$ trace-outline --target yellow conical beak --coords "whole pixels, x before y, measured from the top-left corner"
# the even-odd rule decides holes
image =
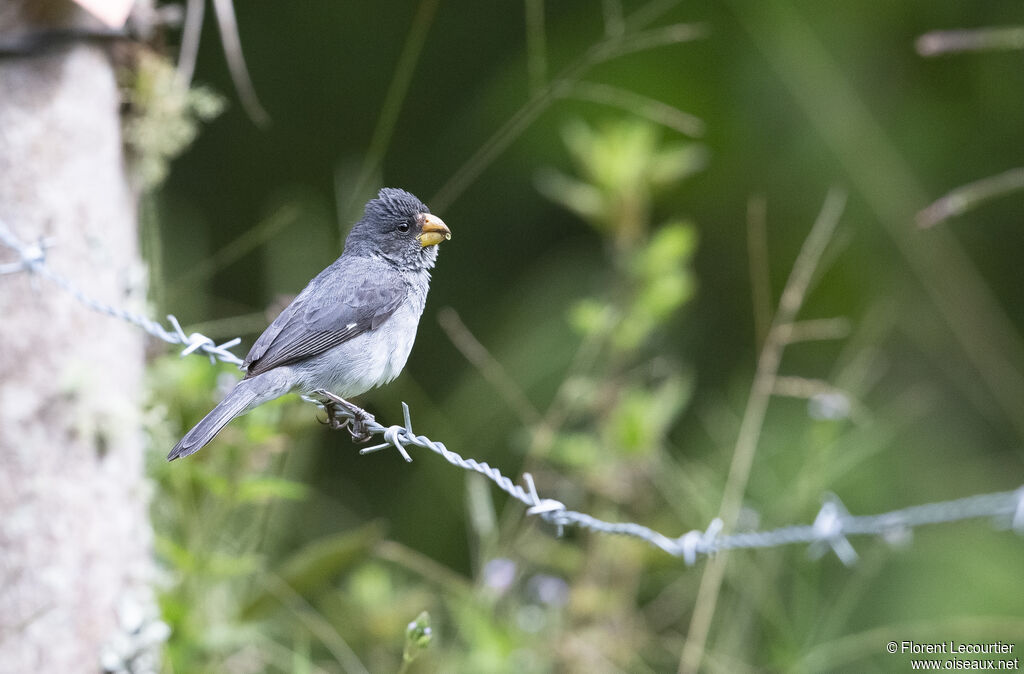
[[[419,217],[422,223],[421,228],[421,232],[417,237],[420,242],[422,247],[437,245],[442,241],[451,239],[451,232],[445,223],[439,218],[431,214],[421,214]]]

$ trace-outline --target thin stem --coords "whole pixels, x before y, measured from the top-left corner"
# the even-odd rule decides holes
[[[1024,26],[936,31],[929,32],[919,37],[915,44],[918,55],[928,57],[951,53],[972,51],[1007,50],[1024,49]]]
[[[835,188],[829,192],[819,215],[806,239],[794,264],[781,297],[775,316],[761,351],[749,399],[741,424],[723,496],[720,515],[727,531],[733,527],[740,510],[780,362],[791,332],[793,322],[803,302],[813,274],[835,230],[845,204],[845,193]],[[728,555],[720,554],[710,560],[701,581],[686,642],[684,646],[679,667],[681,673],[698,672],[720,591]]]
[[[457,312],[449,306],[438,311],[438,322],[452,343],[467,360],[479,370],[481,374],[498,392],[515,411],[524,425],[531,426],[541,421],[542,416],[520,387],[509,376],[501,364],[476,338],[463,322]]]
[[[530,94],[536,94],[545,84],[547,72],[546,46],[544,0],[525,0],[526,46],[529,83]]]
[[[383,103],[379,112],[371,140],[356,182],[350,191],[343,212],[350,213],[356,202],[363,198],[369,179],[380,167],[387,150],[418,61],[437,10],[440,0],[423,0],[420,4],[405,42]]]
[[[319,611],[282,579],[273,573],[266,573],[262,580],[264,587],[284,605],[290,609],[296,617],[331,653],[337,662],[348,672],[370,674],[366,668],[352,649],[337,630]]]
[[[850,80],[801,12],[786,2],[733,2],[728,3],[736,17],[781,76],[782,81],[841,162],[868,208],[873,212],[918,280],[1000,409],[1006,420],[1024,439],[1024,375],[1024,341],[959,241],[943,228],[936,228],[925,238],[909,227],[915,208],[929,199],[906,159],[897,150]],[[991,404],[979,409],[990,415]]]
[[[679,4],[680,0],[652,0],[622,20],[623,32],[640,29],[654,22],[674,7]]]
[[[584,337],[572,359],[567,370],[546,411],[540,424],[535,427],[526,454],[528,461],[542,448],[548,448],[558,431],[568,418],[572,410],[570,393],[574,388],[572,384],[580,374],[590,369],[603,351],[610,333],[610,327],[606,326],[601,329],[590,333]]]
[[[223,49],[231,77],[243,107],[250,118],[258,126],[266,126],[270,121],[270,117],[258,99],[246,65],[239,37],[238,28],[232,0],[213,0],[214,11],[216,15]]]
[[[247,230],[215,252],[178,276],[165,293],[169,303],[185,291],[193,288],[201,282],[208,279],[219,270],[236,261],[246,254],[257,248],[288,225],[294,223],[299,215],[299,210],[294,206],[286,205],[275,212],[261,223]]]
[[[781,397],[789,397],[803,399],[808,399],[817,395],[838,393],[850,399],[849,393],[823,380],[792,376],[776,376],[774,380],[773,395]]]
[[[852,329],[850,320],[843,317],[816,319],[795,322],[792,326],[790,335],[788,340],[790,344],[803,341],[814,341],[844,339],[850,335]]]
[[[428,581],[447,592],[468,596],[473,593],[472,583],[466,578],[426,555],[395,541],[384,540],[377,543],[373,548],[373,554],[377,557],[402,567]]]
[[[1024,188],[1024,167],[1018,167],[997,175],[978,180],[956,188],[918,213],[916,222],[920,228],[929,228],[950,218],[960,215],[985,202]]]
[[[705,35],[704,27],[686,24],[675,24],[664,28],[605,38],[597,43],[561,72],[559,76],[537,91],[486,141],[476,151],[447,181],[429,201],[435,210],[443,211],[516,139],[558,98],[563,96],[592,66],[627,53],[697,39]],[[659,15],[661,11],[648,11],[652,8],[661,9],[665,5],[675,5],[678,0],[666,3],[661,0],[653,0],[631,17],[630,27],[639,28]],[[632,20],[637,15],[643,14],[643,20]]]
[[[591,50],[594,54],[595,64],[627,54],[690,41],[704,37],[707,33],[707,28],[701,24],[680,23],[640,32],[625,35],[615,39],[605,40],[597,45]]]
[[[182,37],[177,66],[177,71],[184,82],[191,83],[196,64],[205,11],[205,0],[187,0],[184,26],[182,30]]]
[[[705,131],[705,124],[701,119],[656,99],[643,96],[630,91],[609,85],[586,82],[577,82],[565,95],[569,97],[615,107],[643,117],[691,137],[701,137]]]
[[[620,0],[603,0],[602,5],[604,23],[606,36],[611,37],[621,36],[625,29],[625,24],[623,16],[623,9]]]
[[[769,327],[772,312],[769,256],[767,248],[766,219],[766,200],[763,195],[749,198],[747,213],[747,227],[748,257],[751,285],[756,340],[758,345],[762,345]]]

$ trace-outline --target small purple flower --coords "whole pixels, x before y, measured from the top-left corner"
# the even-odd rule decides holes
[[[498,594],[503,594],[509,589],[516,579],[517,565],[514,561],[506,558],[496,558],[488,561],[484,566],[482,574],[484,586]]]

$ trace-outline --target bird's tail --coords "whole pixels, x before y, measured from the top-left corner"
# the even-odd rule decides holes
[[[256,380],[248,379],[242,381],[210,412],[178,442],[168,455],[167,460],[171,461],[195,453],[207,444],[234,418],[255,406],[257,396],[259,392],[259,387],[253,385]]]

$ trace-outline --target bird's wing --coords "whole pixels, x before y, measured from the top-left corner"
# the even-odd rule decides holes
[[[396,311],[407,296],[408,288],[402,278],[391,270],[365,269],[353,272],[353,265],[332,265],[309,284],[273,322],[254,344],[242,366],[249,378],[276,367],[313,357],[370,330],[376,329]]]

